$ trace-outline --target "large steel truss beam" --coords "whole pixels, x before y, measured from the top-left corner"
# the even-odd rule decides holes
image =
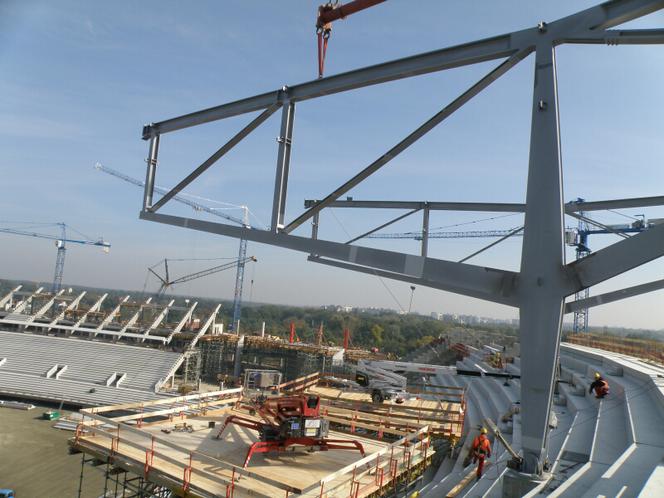
[[[269,107],[236,134],[232,138],[216,151],[198,167],[191,173],[163,196],[158,202],[151,206],[149,206],[151,210],[156,212],[159,209],[167,202],[175,196],[222,157],[265,121],[278,109],[277,104]]]
[[[327,206],[331,208],[394,209],[422,209],[427,208],[432,211],[448,211],[497,212],[511,212],[516,213],[525,212],[526,204],[522,203],[457,202],[431,201],[402,201],[380,200],[359,200],[350,199],[346,200],[336,200]],[[664,205],[664,196],[654,196],[650,197],[631,198],[594,201],[571,201],[565,204],[565,213],[570,214],[582,211],[584,212],[658,206]],[[318,200],[304,200],[304,208],[311,208]]]
[[[436,284],[436,288],[512,306],[518,306],[514,290],[517,276],[514,272],[448,261],[329,241],[247,228],[182,217],[157,213],[141,212],[141,219],[237,238],[245,238],[250,241],[267,244],[329,258],[345,262],[407,276],[422,285],[431,282]]]
[[[593,253],[587,257],[570,263],[567,267],[571,274],[570,282],[574,286],[567,289],[570,294],[586,287],[590,287],[651,261],[664,255],[664,225],[658,225],[634,236],[616,243]]]
[[[297,102],[382,83],[463,66],[510,57],[519,51],[535,44],[538,34],[538,28],[531,28],[480,40],[343,73],[228,103],[145,126],[143,132],[144,139],[190,127],[246,113],[263,110],[273,105],[282,103],[286,100]],[[579,36],[592,30],[598,32],[656,11],[664,7],[662,0],[618,0],[604,3],[551,23],[548,27],[561,32],[557,42],[562,44],[565,40],[564,31],[575,27]]]
[[[344,194],[362,182],[404,151],[446,119],[530,54],[532,51],[531,47],[519,51],[479,80],[467,90],[424,123],[393,147],[352,178],[336,189],[322,200],[316,203],[285,227],[283,231],[289,233]]]
[[[363,87],[443,70],[509,57],[529,45],[528,35],[534,33],[536,29],[528,29],[523,31],[507,34],[413,56],[328,77],[289,87],[285,86],[281,89],[152,124],[144,127],[143,136],[146,140],[154,136],[239,115],[264,109],[272,105],[282,103],[286,100],[294,103]]]
[[[649,44],[664,43],[664,30],[614,30],[610,28],[664,8],[664,0],[612,0],[550,23],[542,22],[536,27],[385,63],[281,89],[146,126],[142,137],[150,143],[142,219],[263,243],[308,253],[311,261],[432,287],[503,304],[519,307],[522,357],[522,443],[525,472],[541,473],[547,455],[548,425],[560,338],[565,297],[663,255],[664,227],[655,227],[569,265],[564,262],[564,215],[578,216],[578,212],[664,204],[664,197],[563,204],[554,47],[566,43]],[[535,50],[536,57],[526,204],[339,201],[340,197],[362,182],[411,145],[498,77]],[[497,68],[387,152],[321,200],[308,202],[304,213],[287,222],[285,216],[293,104],[332,94],[409,77],[493,60],[504,60]],[[283,108],[275,184],[271,230],[265,231],[155,213],[152,204],[159,140],[162,134],[246,113],[264,111],[275,106]],[[517,273],[427,257],[428,216],[431,210],[523,212],[525,217],[521,270]],[[318,239],[318,224],[321,210],[329,207],[368,207],[388,209],[424,210],[421,257]],[[309,219],[313,220],[311,238],[290,235],[292,231]],[[624,289],[622,296],[657,287],[660,283],[655,282],[636,288]]]
[[[565,305],[565,313],[571,313],[583,309],[594,307],[647,293],[662,289],[664,288],[664,279],[654,281],[650,282],[594,296],[589,297],[584,299],[576,300]]]

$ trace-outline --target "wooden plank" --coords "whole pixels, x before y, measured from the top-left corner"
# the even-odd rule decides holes
[[[410,432],[403,431],[388,427],[382,426],[378,426],[358,421],[341,418],[330,416],[325,416],[325,419],[329,420],[329,421],[349,426],[353,425],[356,427],[360,427],[366,429],[372,430],[377,432],[381,431],[385,433],[394,434],[402,436],[407,436]]]
[[[236,388],[205,393],[199,393],[176,397],[171,397],[150,401],[139,403],[134,402],[121,404],[111,405],[100,407],[84,408],[86,409],[79,410],[84,413],[101,413],[118,410],[125,410],[133,408],[140,409],[140,407],[146,407],[164,404],[184,402],[193,399],[206,399],[221,396],[227,396],[233,394],[241,393],[244,389],[240,387],[241,388]]]
[[[460,481],[450,490],[446,496],[446,498],[456,498],[459,494],[462,491],[472,482],[476,479],[476,474],[477,470],[475,465],[473,465],[472,468],[461,481]],[[484,468],[486,469],[490,466],[490,462],[485,462]]]
[[[225,399],[210,402],[200,402],[195,404],[186,404],[160,410],[135,413],[130,415],[115,417],[110,418],[115,422],[122,422],[144,418],[148,418],[158,416],[184,411],[190,411],[206,409],[208,407],[229,404],[234,404],[241,399],[238,397]],[[204,403],[205,405],[201,406]]]

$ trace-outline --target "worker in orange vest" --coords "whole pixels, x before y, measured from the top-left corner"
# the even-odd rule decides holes
[[[489,458],[491,455],[491,444],[486,435],[488,431],[483,426],[480,431],[480,435],[475,438],[472,445],[473,463],[478,463],[477,474],[477,479],[481,478],[484,465],[485,458]]]
[[[593,390],[595,390],[596,398],[600,399],[604,397],[609,394],[609,386],[608,382],[604,379],[602,377],[599,373],[595,373],[595,381],[590,385],[589,389],[589,393],[592,393]]]

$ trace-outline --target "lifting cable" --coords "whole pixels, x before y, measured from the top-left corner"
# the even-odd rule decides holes
[[[328,44],[329,39],[331,32],[331,22],[322,27],[317,28],[318,56],[318,78],[323,78],[325,60]]]

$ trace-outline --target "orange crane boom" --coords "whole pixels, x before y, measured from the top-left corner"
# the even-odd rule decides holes
[[[318,67],[319,73],[318,77],[322,78],[324,70],[324,65],[328,42],[331,32],[332,22],[346,17],[350,15],[383,2],[386,0],[354,0],[346,4],[328,2],[319,6],[316,25],[316,29],[318,41]]]

